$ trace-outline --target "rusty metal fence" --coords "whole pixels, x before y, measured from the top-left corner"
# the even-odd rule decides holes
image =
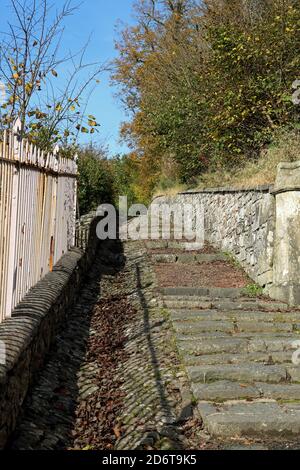
[[[5,131],[0,142],[0,322],[11,315],[13,309],[30,289],[48,272],[52,270],[53,266],[60,258],[75,243],[76,202],[77,182],[76,178],[77,172],[76,159],[60,158],[58,148],[51,154],[46,154],[25,140],[21,140],[19,136],[20,123],[18,120],[11,131]]]

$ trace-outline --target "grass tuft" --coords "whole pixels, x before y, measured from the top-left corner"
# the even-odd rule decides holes
[[[187,189],[196,189],[201,190],[210,188],[225,187],[230,187],[238,189],[248,189],[263,185],[270,185],[274,184],[276,177],[277,167],[280,162],[291,162],[300,160],[300,131],[296,129],[290,130],[279,130],[274,136],[272,143],[266,148],[262,150],[258,158],[254,160],[241,159],[239,166],[231,170],[221,167],[207,172],[198,177],[197,183],[193,185],[193,187],[178,183],[177,178],[167,178],[163,177],[161,182],[156,188],[154,196],[165,195],[171,197]]]
[[[243,295],[253,298],[259,297],[263,295],[263,288],[260,286],[254,283],[253,284],[249,284],[243,289],[242,290]]]
[[[230,186],[239,189],[246,189],[267,184],[274,184],[276,177],[277,167],[280,162],[291,162],[300,160],[300,134],[298,130],[288,131],[287,130],[278,132],[270,146],[262,151],[260,157],[254,161],[243,161],[239,168],[230,171],[223,168],[201,175],[196,189],[202,189],[209,188]]]

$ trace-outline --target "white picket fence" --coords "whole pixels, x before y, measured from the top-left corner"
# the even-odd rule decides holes
[[[77,175],[77,169],[76,158],[70,159],[60,157],[58,148],[51,154],[46,154],[28,142],[19,138],[20,121],[16,121],[12,131],[5,131],[0,146],[0,322],[11,316],[13,309],[22,299],[29,289],[37,283],[45,274],[49,272],[60,258],[74,244],[75,238]]]

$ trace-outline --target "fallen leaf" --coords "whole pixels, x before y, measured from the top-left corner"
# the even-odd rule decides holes
[[[121,431],[119,426],[118,425],[114,427],[113,430],[116,437],[118,440],[121,436]]]

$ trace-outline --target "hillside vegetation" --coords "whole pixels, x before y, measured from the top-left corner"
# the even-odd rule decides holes
[[[293,84],[300,76],[300,1],[294,0],[138,0],[135,9],[136,25],[124,29],[117,44],[118,54],[112,79],[120,86],[120,94],[130,117],[120,130],[133,151],[127,158],[135,172],[135,183],[131,187],[138,199],[147,201],[155,191],[160,192],[177,185],[198,186],[217,186],[229,184],[249,185],[273,182],[277,163],[282,160],[294,160],[299,158],[299,107],[292,102]]]

